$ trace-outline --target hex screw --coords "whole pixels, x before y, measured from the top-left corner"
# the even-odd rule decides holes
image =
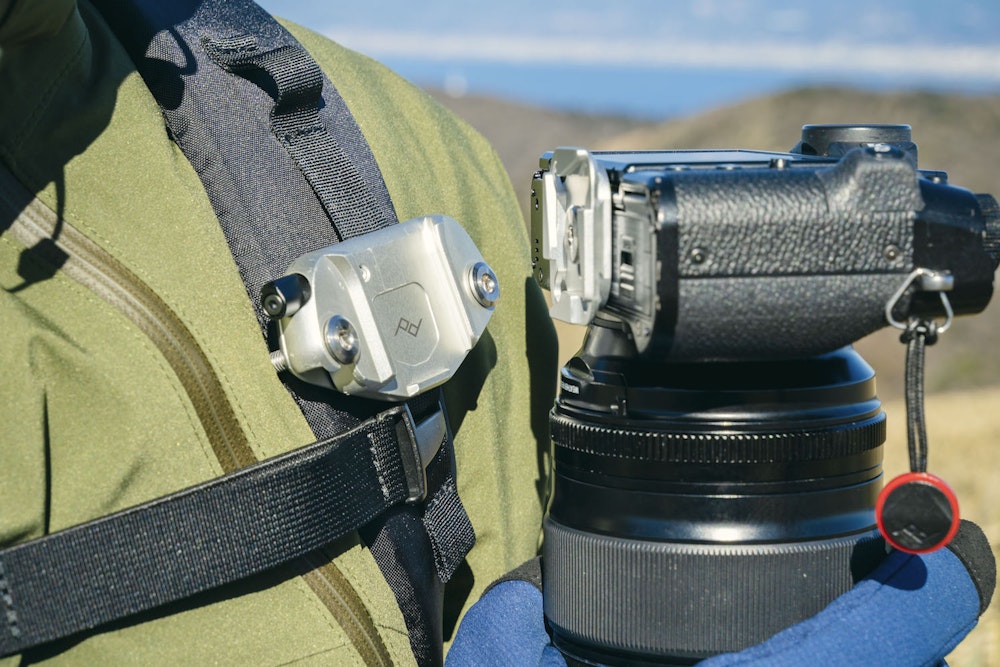
[[[265,295],[262,300],[262,305],[265,312],[271,319],[279,319],[284,315],[286,308],[286,301],[280,293],[274,292]]]
[[[356,331],[351,323],[345,318],[339,315],[335,315],[328,320],[325,328],[324,337],[327,348],[336,361],[343,365],[349,365],[355,363],[360,353],[359,341]]]
[[[478,262],[471,269],[469,273],[470,283],[472,294],[481,305],[486,308],[490,308],[494,307],[498,300],[500,295],[500,288],[498,278],[490,267],[484,262]]]
[[[261,304],[265,312],[270,319],[279,319],[292,316],[311,298],[311,287],[307,279],[299,274],[291,274],[283,277],[264,285],[261,290]]]

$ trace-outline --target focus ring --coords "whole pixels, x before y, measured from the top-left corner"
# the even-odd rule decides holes
[[[853,456],[879,447],[885,441],[885,414],[881,413],[866,420],[824,429],[778,432],[677,432],[638,429],[634,423],[627,428],[583,422],[571,416],[553,412],[550,418],[551,437],[557,446],[583,453],[608,457],[661,463],[696,464],[740,464],[796,462],[832,459]]]

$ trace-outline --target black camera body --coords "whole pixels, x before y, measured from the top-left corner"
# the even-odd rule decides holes
[[[564,148],[545,155],[533,182],[532,221],[535,277],[557,302],[579,301],[589,303],[588,319],[562,317],[557,304],[554,316],[587,325],[596,311],[622,319],[629,327],[638,353],[661,359],[684,360],[786,359],[823,353],[845,346],[886,325],[885,305],[915,267],[951,272],[955,284],[948,297],[957,314],[977,313],[989,302],[1000,237],[995,199],[948,185],[945,172],[918,171],[908,126],[807,126],[795,153],[732,150],[596,153]],[[941,310],[937,295],[907,293],[897,306],[900,319],[910,313]],[[599,284],[592,293],[576,287],[585,279]]]
[[[806,126],[794,152],[696,151],[594,153],[564,148],[545,155],[533,180],[532,221],[535,279],[552,293],[554,317],[589,326],[582,350],[561,371],[561,391],[550,419],[555,458],[553,495],[546,521],[544,549],[545,611],[556,643],[568,658],[588,664],[691,664],[703,657],[747,647],[818,611],[874,568],[886,554],[875,526],[874,505],[881,488],[885,417],[875,391],[874,373],[849,344],[891,322],[901,327],[910,317],[943,317],[980,312],[989,302],[1000,251],[1000,218],[995,199],[950,186],[944,173],[918,170],[909,126]]]

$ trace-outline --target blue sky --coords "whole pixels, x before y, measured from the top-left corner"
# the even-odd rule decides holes
[[[294,20],[380,60],[418,83],[449,89],[453,94],[490,93],[568,110],[617,112],[645,116],[675,115],[795,85],[823,83],[849,83],[871,88],[924,88],[978,93],[1000,91],[1000,2],[993,0],[842,0],[835,3],[780,0],[620,0],[614,4],[603,0],[507,0],[501,3],[448,2],[444,0],[335,3],[312,0],[266,0],[262,4],[272,13]]]

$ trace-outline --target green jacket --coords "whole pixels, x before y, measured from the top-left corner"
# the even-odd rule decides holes
[[[160,111],[124,51],[94,9],[82,0],[0,0],[0,160],[24,187],[0,191],[19,215],[0,214],[0,313],[5,329],[0,349],[0,421],[0,547],[26,541],[205,481],[250,460],[261,460],[313,442],[310,429],[274,371],[242,283],[198,177],[165,131]],[[482,138],[423,93],[376,63],[297,26],[288,26],[333,80],[372,147],[400,220],[435,212],[462,221],[501,280],[503,296],[487,332],[445,391],[456,442],[459,489],[479,539],[448,592],[446,629],[490,581],[536,553],[546,483],[548,440],[545,417],[554,391],[555,342],[540,293],[529,278],[528,244],[512,188],[495,154]],[[401,612],[374,561],[355,536],[328,548],[330,559],[303,576],[281,571],[143,617],[141,622],[86,636],[40,653],[54,664],[407,664],[413,661]],[[174,359],[176,342],[101,291],[100,280],[86,279],[86,251],[143,284],[180,327],[184,345],[197,351],[222,407],[220,417],[211,419]]]

